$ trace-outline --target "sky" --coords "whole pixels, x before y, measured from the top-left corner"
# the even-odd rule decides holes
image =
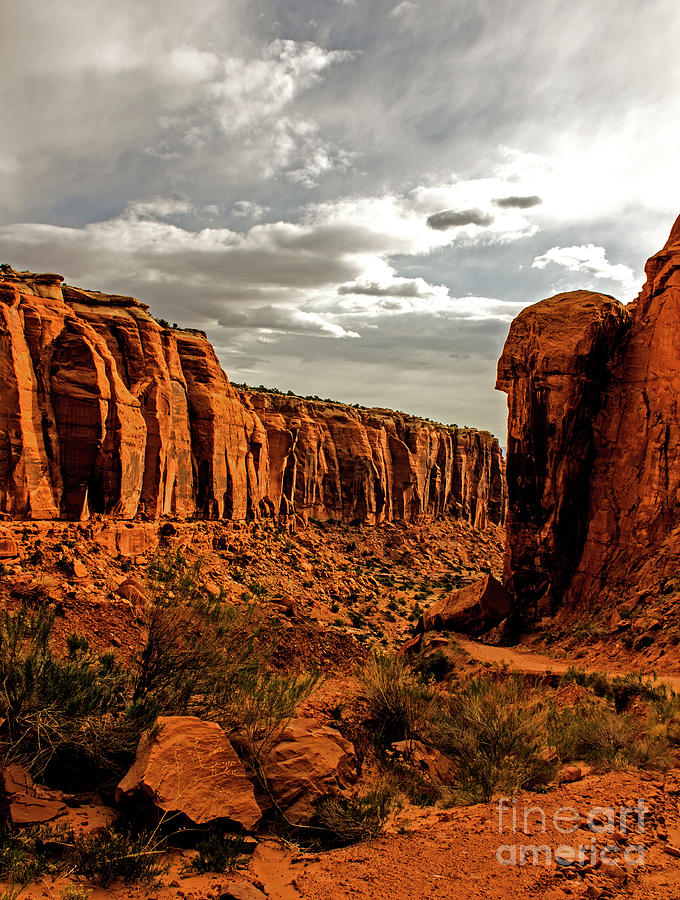
[[[680,112],[680,3],[670,0],[370,0],[74,0],[0,0],[0,260],[23,270],[59,272],[78,287],[139,296],[157,317],[207,331],[231,380],[406,411],[442,421],[487,429],[505,439],[505,397],[494,391],[496,363],[512,319],[524,306],[562,291],[588,287],[630,302],[642,285],[644,261],[662,245],[680,208],[677,159]]]

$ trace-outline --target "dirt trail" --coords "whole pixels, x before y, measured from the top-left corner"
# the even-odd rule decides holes
[[[612,676],[630,674],[631,670],[612,669],[600,666],[590,667],[582,659],[566,661],[553,659],[543,654],[484,644],[470,640],[462,635],[455,635],[456,641],[470,656],[479,661],[500,665],[504,664],[515,671],[530,673],[563,673],[574,667],[590,672],[603,671]],[[650,672],[642,673],[652,680],[669,685],[674,692],[680,693],[680,676]]]

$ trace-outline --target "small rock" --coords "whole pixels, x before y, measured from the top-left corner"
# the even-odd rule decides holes
[[[252,884],[244,883],[232,882],[221,886],[218,895],[219,900],[266,900],[266,895]]]
[[[88,570],[84,563],[81,560],[75,559],[72,564],[72,569],[74,577],[79,578],[85,578],[88,574]]]
[[[602,867],[600,871],[610,879],[623,882],[627,879],[627,875],[624,869],[616,863],[603,863]]]

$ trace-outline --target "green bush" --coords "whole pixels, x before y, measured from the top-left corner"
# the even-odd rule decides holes
[[[382,787],[361,796],[353,797],[344,797],[328,796],[318,802],[316,808],[315,824],[326,832],[325,842],[335,845],[344,846],[377,837],[383,830],[386,822],[395,804],[394,794],[387,787]]]
[[[188,868],[198,873],[217,872],[231,872],[247,864],[246,844],[242,837],[226,834],[216,829],[210,831],[206,837],[196,845],[197,854],[191,861]]]
[[[440,706],[433,720],[429,736],[433,744],[448,756],[453,764],[456,782],[462,795],[474,800],[488,801],[496,791],[512,793],[522,788],[545,783],[554,775],[555,765],[546,759],[546,718],[542,705],[533,698],[519,680],[497,682],[490,678],[469,680],[447,703]]]
[[[645,677],[639,673],[632,673],[613,677],[601,672],[588,672],[571,667],[561,680],[562,684],[575,683],[590,689],[598,696],[613,702],[617,712],[625,711],[633,700],[638,699],[651,703],[662,713],[669,715],[678,707],[678,698],[674,696],[667,685]]]
[[[550,741],[563,761],[582,760],[606,769],[620,769],[632,765],[644,768],[665,769],[670,765],[670,751],[664,727],[658,722],[655,716],[650,719],[626,713],[620,714],[600,703],[585,703],[573,708],[553,709],[549,718]]]
[[[378,745],[386,746],[396,741],[418,737],[426,729],[434,699],[434,692],[413,671],[402,656],[374,651],[363,668],[361,676],[365,689],[370,711],[376,727],[375,735]]]
[[[115,881],[152,883],[168,869],[165,860],[166,848],[164,840],[155,832],[142,832],[138,834],[108,828],[103,833],[80,837],[76,840],[72,856],[72,865],[74,873],[91,882],[106,887]]]
[[[0,832],[0,880],[16,885],[26,885],[36,880],[48,872],[56,870],[54,847],[55,832],[45,826],[35,826],[20,830],[6,825]]]
[[[5,612],[0,621],[0,680],[4,687],[0,700],[0,715],[4,717],[9,737],[5,753],[5,762],[18,761],[27,765],[35,775],[42,775],[49,771],[76,772],[80,783],[96,773],[122,771],[135,749],[140,733],[153,720],[153,710],[126,703],[128,676],[110,653],[98,655],[91,652],[84,640],[73,636],[68,640],[68,655],[63,659],[54,653],[52,642],[54,615],[43,606],[36,614],[23,609],[13,613]]]
[[[87,889],[80,885],[69,885],[62,889],[60,893],[61,900],[89,900],[93,890]]]
[[[455,668],[454,663],[449,654],[442,650],[437,650],[427,655],[422,655],[416,658],[413,662],[413,667],[425,680],[438,682],[444,680]]]
[[[20,761],[36,775],[63,781],[75,777],[81,785],[119,777],[132,761],[141,733],[152,725],[158,714],[191,714],[219,722],[230,731],[242,731],[245,745],[253,759],[262,762],[278,732],[317,683],[318,675],[283,676],[267,669],[278,635],[271,627],[266,637],[254,609],[223,603],[204,588],[198,564],[190,565],[179,552],[156,556],[149,568],[149,602],[144,612],[145,642],[130,666],[123,668],[112,653],[95,654],[83,637],[69,636],[65,658],[54,652],[52,634],[55,615],[44,608],[35,613],[24,609],[0,617],[0,716],[5,718],[9,738],[4,761]]]

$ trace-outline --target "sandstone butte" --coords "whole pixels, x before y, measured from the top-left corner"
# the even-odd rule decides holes
[[[442,426],[389,410],[371,410],[233,388],[203,332],[161,326],[135,298],[81,290],[64,284],[61,275],[8,272],[0,280],[0,513],[14,519],[83,519],[94,513],[126,519],[138,517],[154,520],[165,514],[180,518],[239,519],[269,515],[372,524],[393,520],[413,521],[426,514],[460,517],[483,529],[488,522],[502,523],[506,509],[501,447],[492,435],[472,429]]]
[[[636,300],[624,307],[610,296],[583,291],[557,295],[525,309],[512,324],[498,368],[497,388],[508,394],[508,441],[507,464],[508,498],[506,584],[527,617],[571,609],[584,609],[637,601],[679,570],[680,548],[680,222],[678,218],[664,248],[646,263],[646,283]]]

